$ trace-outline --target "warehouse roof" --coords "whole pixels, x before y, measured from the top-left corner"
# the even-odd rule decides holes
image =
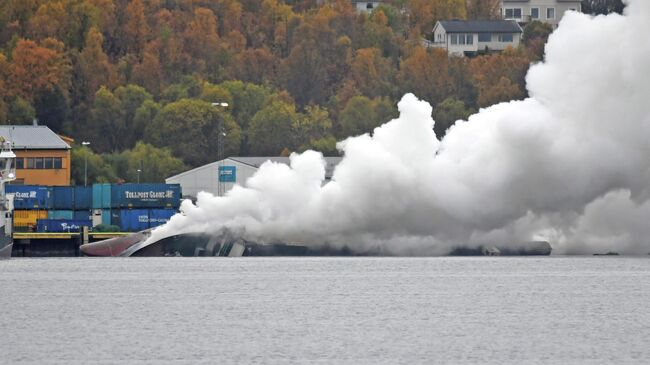
[[[18,125],[15,126],[9,125],[0,126],[0,135],[12,143],[12,149],[70,149],[70,146],[51,130],[46,126]]]
[[[224,161],[229,160],[237,162],[257,168],[259,168],[264,162],[269,161],[290,165],[290,157],[276,157],[270,156],[268,157],[231,157],[224,159]],[[325,180],[330,180],[333,174],[333,171],[336,165],[341,161],[342,157],[323,157],[326,163]],[[188,171],[183,172],[174,176],[167,178],[167,180],[173,179],[205,168],[213,168],[219,165],[219,161],[198,167]]]
[[[515,21],[507,20],[473,20],[469,21],[459,20],[451,20],[447,21],[438,21],[434,29],[439,25],[443,27],[447,33],[521,33],[522,31],[521,27]]]

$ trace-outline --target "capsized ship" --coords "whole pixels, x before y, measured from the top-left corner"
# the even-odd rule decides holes
[[[178,256],[190,257],[205,256],[361,256],[395,256],[378,248],[362,252],[352,250],[348,247],[318,246],[307,246],[302,244],[282,243],[260,243],[247,241],[229,232],[225,231],[217,235],[210,235],[199,233],[188,233],[173,235],[153,241],[148,240],[151,235],[151,229],[126,236],[85,244],[80,247],[82,254],[89,256],[112,256],[135,257]],[[485,246],[475,247],[460,247],[452,251],[449,255],[458,256],[547,256],[551,254],[552,249],[549,243],[545,241],[537,241],[514,244]]]
[[[16,176],[14,163],[16,156],[11,149],[11,143],[0,136],[0,259],[11,257],[13,243],[11,233],[11,225],[10,221],[13,208],[13,202],[12,197],[5,194],[5,183],[15,180]]]

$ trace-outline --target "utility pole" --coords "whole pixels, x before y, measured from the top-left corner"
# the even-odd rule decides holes
[[[87,166],[88,152],[90,151],[86,151],[84,154],[85,158],[84,171],[84,186],[87,186]],[[84,141],[82,141],[82,146],[89,146],[90,144],[90,142]]]

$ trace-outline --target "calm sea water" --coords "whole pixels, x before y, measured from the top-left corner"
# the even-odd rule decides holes
[[[0,262],[0,364],[227,364],[231,363],[404,364],[635,364],[650,363],[650,258],[597,257],[547,258],[274,258],[14,259]]]

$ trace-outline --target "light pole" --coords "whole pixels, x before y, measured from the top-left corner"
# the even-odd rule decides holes
[[[217,154],[218,163],[217,180],[218,185],[217,188],[217,196],[223,196],[225,193],[225,186],[221,178],[221,170],[223,163],[223,156],[224,142],[226,134],[224,130],[222,121],[223,120],[219,119],[217,139],[217,145],[218,149]],[[226,108],[230,105],[225,102],[214,102],[210,104],[215,107],[221,107]]]
[[[85,154],[84,152],[85,161],[84,176],[84,186],[87,186],[87,162],[88,152],[87,150]],[[82,146],[89,146],[90,144],[90,142],[84,141],[82,141]]]
[[[141,169],[137,169],[137,182],[139,185],[140,181],[140,172],[142,171]]]

